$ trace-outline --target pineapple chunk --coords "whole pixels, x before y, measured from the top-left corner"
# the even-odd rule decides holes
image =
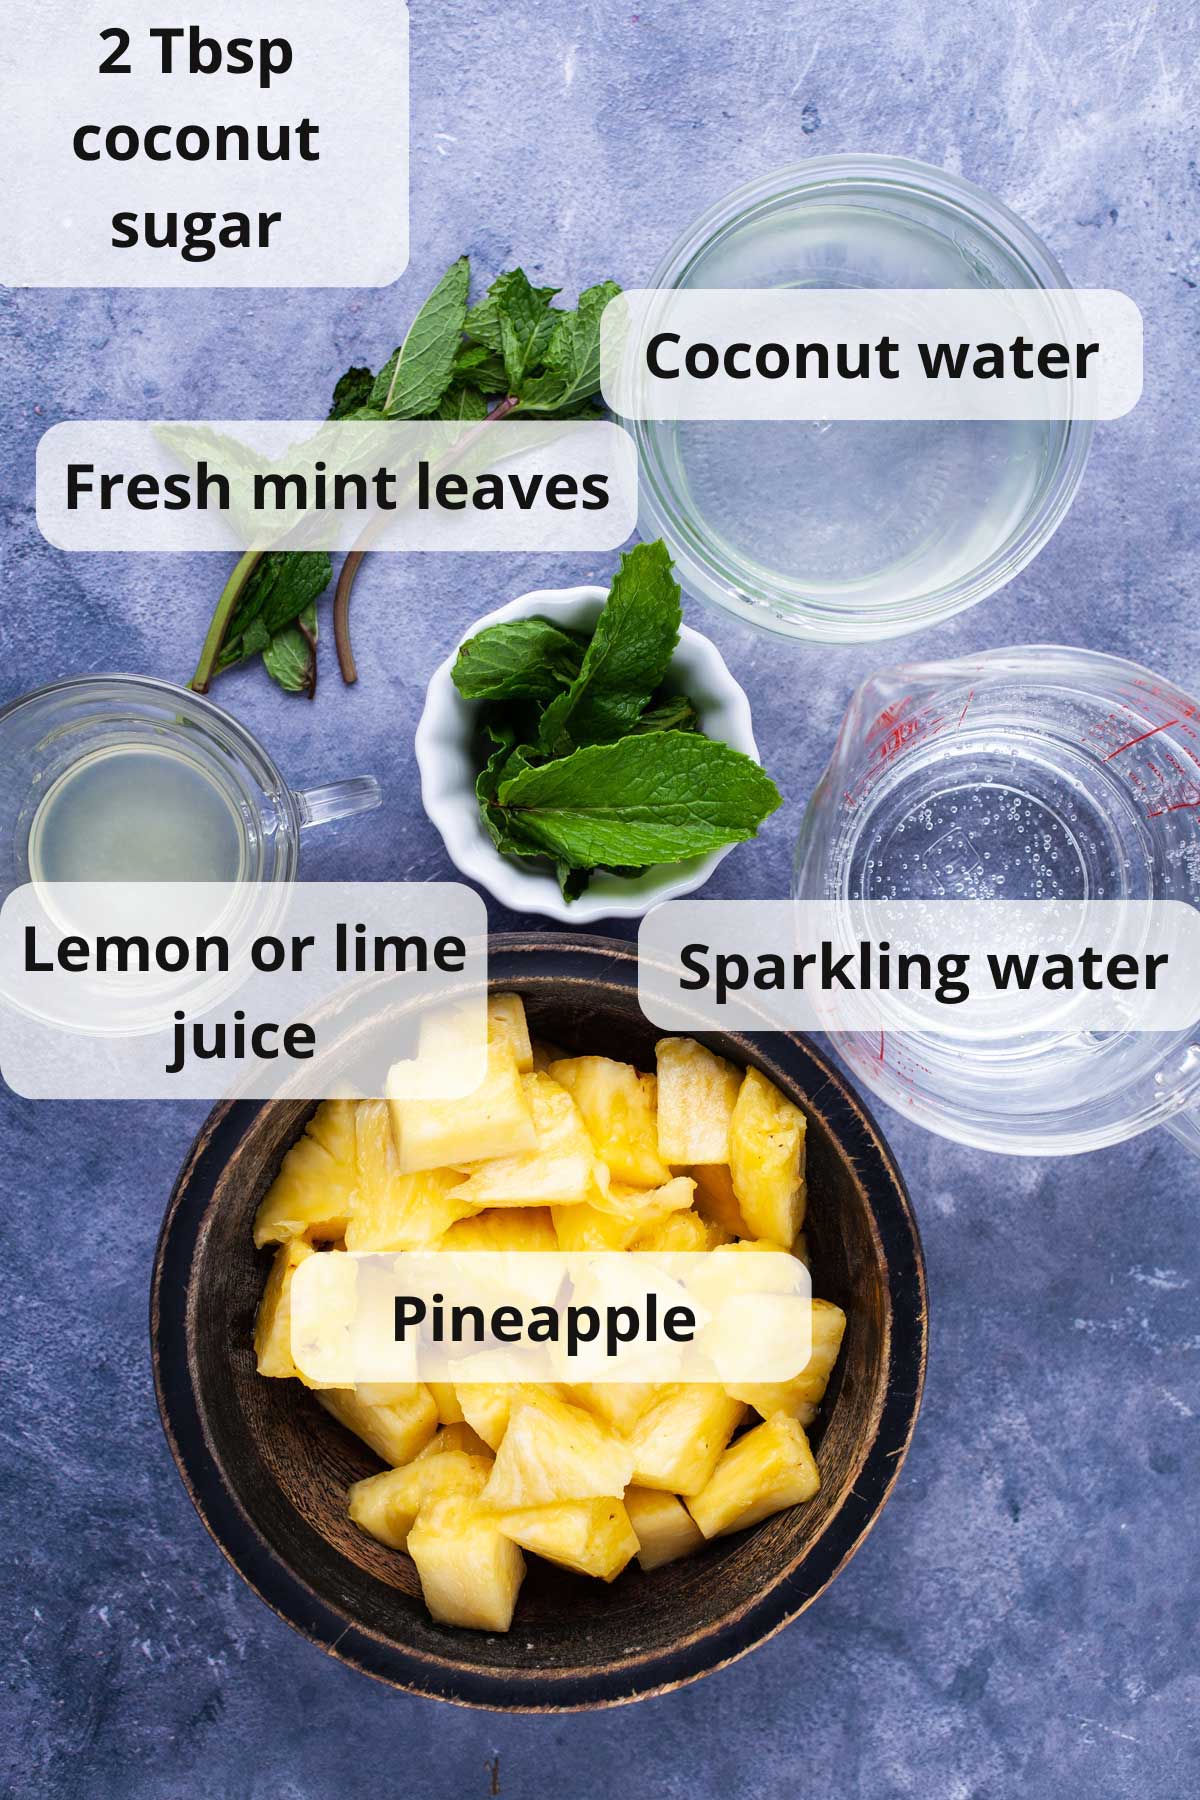
[[[552,1505],[560,1501],[601,1497],[620,1498],[633,1475],[633,1458],[624,1441],[583,1410],[539,1389],[527,1392],[514,1403],[490,1479],[482,1497],[483,1503],[499,1511]]]
[[[443,1251],[464,1252],[490,1252],[513,1251],[554,1252],[558,1245],[550,1210],[545,1208],[485,1210],[473,1217],[462,1219],[446,1232],[436,1248]]]
[[[765,1419],[776,1413],[788,1413],[804,1425],[810,1424],[824,1395],[839,1352],[847,1317],[840,1306],[814,1298],[811,1311],[812,1348],[808,1363],[798,1374],[783,1382],[738,1384],[726,1387],[728,1394],[754,1407]]]
[[[696,1186],[689,1176],[676,1176],[659,1187],[647,1190],[612,1182],[605,1194],[594,1201],[596,1208],[621,1218],[636,1221],[640,1230],[644,1229],[673,1213],[691,1208]]]
[[[657,1044],[658,1080],[657,1126],[659,1154],[668,1165],[707,1164],[729,1162],[730,1125],[741,1081],[741,1071],[691,1038],[665,1038]]]
[[[387,1101],[375,1100],[359,1102],[356,1117],[357,1182],[352,1212],[346,1228],[346,1248],[352,1251],[405,1251],[432,1247],[457,1220],[471,1216],[474,1210],[470,1204],[450,1197],[460,1178],[452,1169],[432,1169],[410,1174],[401,1174],[391,1126],[390,1110]]]
[[[550,1074],[573,1095],[595,1149],[616,1181],[643,1188],[662,1187],[671,1177],[659,1154],[653,1095],[632,1065],[597,1056],[580,1056],[552,1064]]]
[[[767,1238],[789,1250],[804,1221],[806,1195],[805,1172],[806,1121],[803,1113],[754,1067],[747,1068],[733,1113],[729,1137],[729,1162],[733,1188],[748,1230],[746,1236]]]
[[[648,1572],[669,1562],[691,1554],[706,1541],[679,1497],[649,1488],[630,1487],[626,1492],[625,1505],[639,1545],[637,1559],[643,1571]]]
[[[499,1041],[505,1042],[512,1051],[518,1068],[523,1074],[534,1067],[532,1046],[523,1003],[519,995],[510,992],[490,995],[487,1004],[487,1027],[489,1044]]]
[[[411,1173],[490,1158],[518,1155],[536,1148],[536,1131],[514,1053],[507,1041],[495,1040],[489,1045],[486,1077],[480,1087],[465,1097],[449,1100],[389,1098],[401,1172]]]
[[[743,1217],[734,1191],[729,1167],[724,1164],[696,1164],[688,1171],[696,1183],[695,1202],[696,1210],[709,1222],[729,1233],[731,1238],[743,1238],[751,1235]]]
[[[475,1499],[462,1494],[449,1494],[423,1504],[408,1535],[407,1548],[417,1569],[426,1605],[435,1620],[445,1624],[499,1632],[508,1631],[526,1566],[520,1548],[500,1531],[493,1514],[483,1509]]]
[[[706,1539],[745,1528],[780,1510],[812,1498],[819,1490],[820,1478],[804,1429],[789,1415],[777,1412],[726,1450],[707,1485],[687,1500],[688,1508]]]
[[[427,1502],[452,1493],[477,1497],[488,1480],[492,1458],[450,1450],[428,1458],[424,1454],[406,1467],[390,1469],[350,1485],[348,1513],[352,1521],[374,1538],[392,1548],[403,1550],[419,1510]]]
[[[624,1217],[586,1204],[551,1208],[557,1248],[565,1252],[620,1251],[627,1249],[641,1228],[638,1220]]]
[[[619,1435],[627,1436],[640,1416],[663,1389],[654,1384],[641,1382],[574,1383],[567,1391],[567,1398],[594,1415]]]
[[[329,1099],[319,1105],[301,1137],[288,1151],[256,1215],[253,1235],[256,1248],[302,1236],[335,1241],[343,1236],[354,1205],[356,1177],[355,1101]]]
[[[452,1452],[464,1452],[469,1455],[492,1457],[491,1449],[464,1420],[441,1427],[413,1460],[414,1463],[426,1460],[434,1456]]]
[[[684,1495],[699,1493],[707,1484],[724,1450],[745,1413],[745,1407],[714,1384],[682,1384],[669,1387],[641,1415],[626,1438],[635,1463],[631,1479],[638,1485]]]
[[[429,1382],[428,1385],[436,1406],[440,1426],[463,1423],[463,1414],[456,1395],[454,1387],[451,1383],[441,1383]]]
[[[566,1394],[566,1389],[551,1385],[541,1387],[530,1384],[482,1382],[456,1384],[456,1394],[465,1420],[491,1450],[497,1451],[507,1429],[513,1401],[541,1393]]]
[[[685,1252],[700,1252],[716,1247],[714,1240],[715,1233],[694,1210],[674,1213],[654,1223],[635,1237],[630,1247],[635,1251],[666,1253]]]
[[[530,1149],[510,1155],[499,1155],[468,1166],[467,1178],[451,1191],[456,1199],[478,1207],[559,1205],[588,1202],[597,1194],[602,1175],[580,1113],[569,1093],[548,1075],[535,1072],[520,1078],[528,1111],[533,1121],[536,1142]]]
[[[567,1054],[561,1047],[543,1040],[534,1040],[532,1046],[532,1066],[535,1071],[550,1073],[554,1062],[564,1060]]]
[[[415,1383],[406,1397],[397,1399],[388,1404],[372,1404],[357,1391],[344,1389],[325,1390],[316,1395],[319,1401],[341,1425],[364,1441],[385,1462],[397,1467],[410,1462],[434,1434],[437,1427],[437,1409],[427,1387]]]
[[[498,1529],[522,1547],[572,1571],[612,1582],[638,1551],[638,1542],[623,1501],[615,1498],[596,1498],[507,1511],[497,1516]]]
[[[291,1353],[291,1315],[290,1290],[292,1278],[298,1264],[316,1252],[303,1238],[292,1238],[276,1251],[256,1316],[254,1339],[258,1374],[274,1378],[300,1378]]]

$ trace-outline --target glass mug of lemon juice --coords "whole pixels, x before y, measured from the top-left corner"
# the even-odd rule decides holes
[[[239,723],[211,702],[166,682],[134,676],[102,675],[69,679],[20,698],[0,711],[0,892],[29,881],[52,883],[78,881],[287,882],[296,875],[302,830],[379,806],[382,794],[374,777],[358,777],[299,792],[292,790],[262,746]]]

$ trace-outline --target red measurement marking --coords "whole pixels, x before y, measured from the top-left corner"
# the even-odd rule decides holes
[[[879,1036],[878,1060],[883,1063],[885,1059],[885,1033],[881,1030]]]
[[[956,729],[961,727],[965,719],[968,710],[974,696],[974,690],[971,689],[964,704],[958,720]]]
[[[1148,816],[1152,819],[1182,810],[1187,810],[1200,808],[1200,798],[1194,800],[1180,801],[1160,807],[1151,806],[1148,810]]]
[[[881,711],[868,733],[868,737],[874,735],[877,731],[891,727],[902,715],[906,707],[911,703],[913,697],[910,693]]]
[[[1109,753],[1105,760],[1110,761],[1128,749],[1140,743],[1175,724],[1179,723],[1178,718],[1173,718],[1125,742]]]

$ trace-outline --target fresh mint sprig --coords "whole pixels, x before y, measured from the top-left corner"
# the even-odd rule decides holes
[[[328,417],[335,420],[448,419],[483,428],[517,415],[561,419],[594,416],[599,389],[600,318],[607,301],[621,291],[611,280],[583,291],[574,310],[552,306],[560,290],[533,285],[520,267],[496,277],[481,300],[470,306],[470,261],[465,255],[454,262],[421,305],[401,343],[376,374],[362,366],[350,369],[337,381]],[[204,693],[216,674],[260,652],[269,675],[291,691],[315,692],[317,633],[314,603],[332,579],[331,559],[322,552],[248,552],[239,559],[219,599],[190,685]],[[335,596],[334,633],[343,680],[357,679],[349,629],[349,600],[365,553],[357,549],[344,559]],[[302,680],[296,668],[304,647],[309,658]]]

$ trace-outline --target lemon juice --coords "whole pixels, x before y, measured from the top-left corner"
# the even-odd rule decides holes
[[[246,834],[233,802],[210,774],[179,750],[140,743],[106,746],[86,754],[59,775],[37,807],[30,831],[28,853],[31,876],[42,882],[103,881],[232,882],[243,873]]]

